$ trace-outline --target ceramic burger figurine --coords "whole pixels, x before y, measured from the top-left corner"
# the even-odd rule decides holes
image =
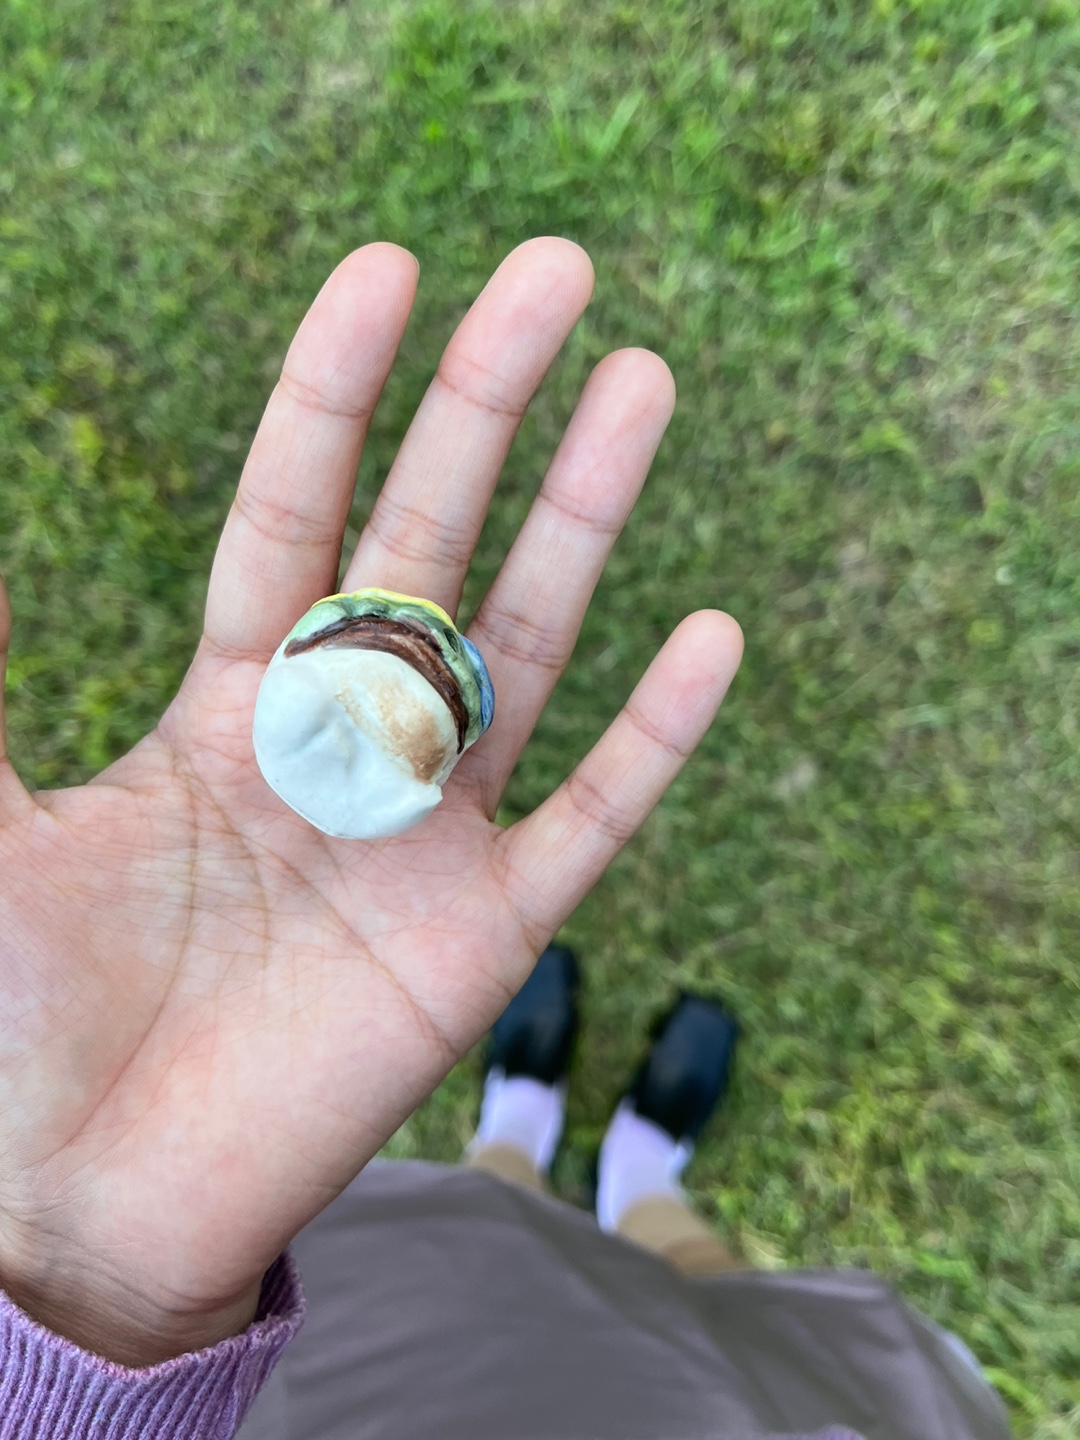
[[[494,694],[487,668],[477,648],[459,633],[450,617],[433,602],[370,587],[317,601],[285,638],[268,665],[255,704],[253,738],[256,758],[266,782],[285,803],[324,833],[340,838],[375,839],[398,835],[426,817],[441,800],[441,789],[461,754],[489,728],[494,713]]]

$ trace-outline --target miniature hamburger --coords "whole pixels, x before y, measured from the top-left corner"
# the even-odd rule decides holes
[[[323,833],[344,839],[378,839],[400,834],[427,816],[440,802],[443,785],[461,754],[486,731],[494,714],[494,694],[487,668],[477,648],[459,633],[449,615],[431,601],[371,588],[321,599],[297,623],[270,660],[257,696],[253,728],[254,753],[266,782],[284,802]]]

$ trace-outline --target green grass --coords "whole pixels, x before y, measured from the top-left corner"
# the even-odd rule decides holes
[[[809,0],[480,3],[364,4],[5,0],[0,15],[0,444],[0,552],[18,618],[10,681],[13,751],[26,780],[45,787],[88,777],[151,726],[181,676],[195,639],[212,548],[269,385],[304,305],[343,252],[375,237],[407,244],[422,262],[421,298],[361,469],[354,521],[360,525],[454,321],[507,249],[530,234],[559,232],[586,245],[598,269],[597,299],[527,418],[482,542],[468,607],[494,574],[590,367],[610,347],[644,343],[671,363],[682,399],[644,499],[614,556],[565,679],[506,798],[507,821],[533,807],[601,730],[662,637],[688,608],[720,603],[744,624],[748,658],[721,720],[644,832],[566,928],[588,964],[588,1021],[559,1178],[572,1195],[651,1017],[680,983],[718,988],[740,1013],[746,1032],[733,1101],[691,1172],[695,1196],[760,1264],[870,1264],[970,1343],[1008,1398],[1021,1436],[1080,1436],[1080,1054],[1077,700],[1080,650],[1080,205],[1080,10],[1073,0],[931,0],[846,6]],[[476,1059],[461,1067],[393,1142],[395,1153],[455,1157],[474,1116]]]

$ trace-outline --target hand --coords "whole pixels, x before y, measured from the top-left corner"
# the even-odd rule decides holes
[[[532,509],[469,633],[486,657],[498,696],[495,725],[458,766],[434,815],[402,838],[372,843],[331,840],[297,817],[267,788],[252,757],[251,712],[265,665],[281,638],[316,599],[333,591],[361,445],[412,305],[418,268],[405,250],[378,243],[351,254],[330,277],[298,331],[254,442],[212,568],[203,636],[182,687],[152,734],[86,786],[28,795],[4,756],[0,713],[0,1285],[42,1323],[106,1357],[141,1366],[236,1333],[252,1320],[262,1275],[293,1235],[340,1191],[489,1025],[526,977],[538,952],[645,818],[709,724],[740,659],[739,627],[718,612],[698,612],[679,625],[597,747],[535,813],[505,831],[491,820],[513,766],[572,650],[589,596],[640,488],[673,406],[673,381],[659,357],[634,348],[609,355],[592,373]],[[534,239],[508,256],[457,330],[402,445],[340,588],[377,585],[430,598],[454,613],[492,490],[524,409],[592,292],[588,257],[569,241]],[[12,617],[0,585],[0,664],[7,650]]]

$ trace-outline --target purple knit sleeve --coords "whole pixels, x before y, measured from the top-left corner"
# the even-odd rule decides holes
[[[0,1440],[232,1440],[255,1396],[287,1343],[298,1331],[304,1318],[304,1302],[298,1272],[290,1255],[280,1257],[265,1275],[256,1318],[244,1332],[215,1345],[144,1369],[130,1369],[91,1354],[39,1325],[0,1291]]]

